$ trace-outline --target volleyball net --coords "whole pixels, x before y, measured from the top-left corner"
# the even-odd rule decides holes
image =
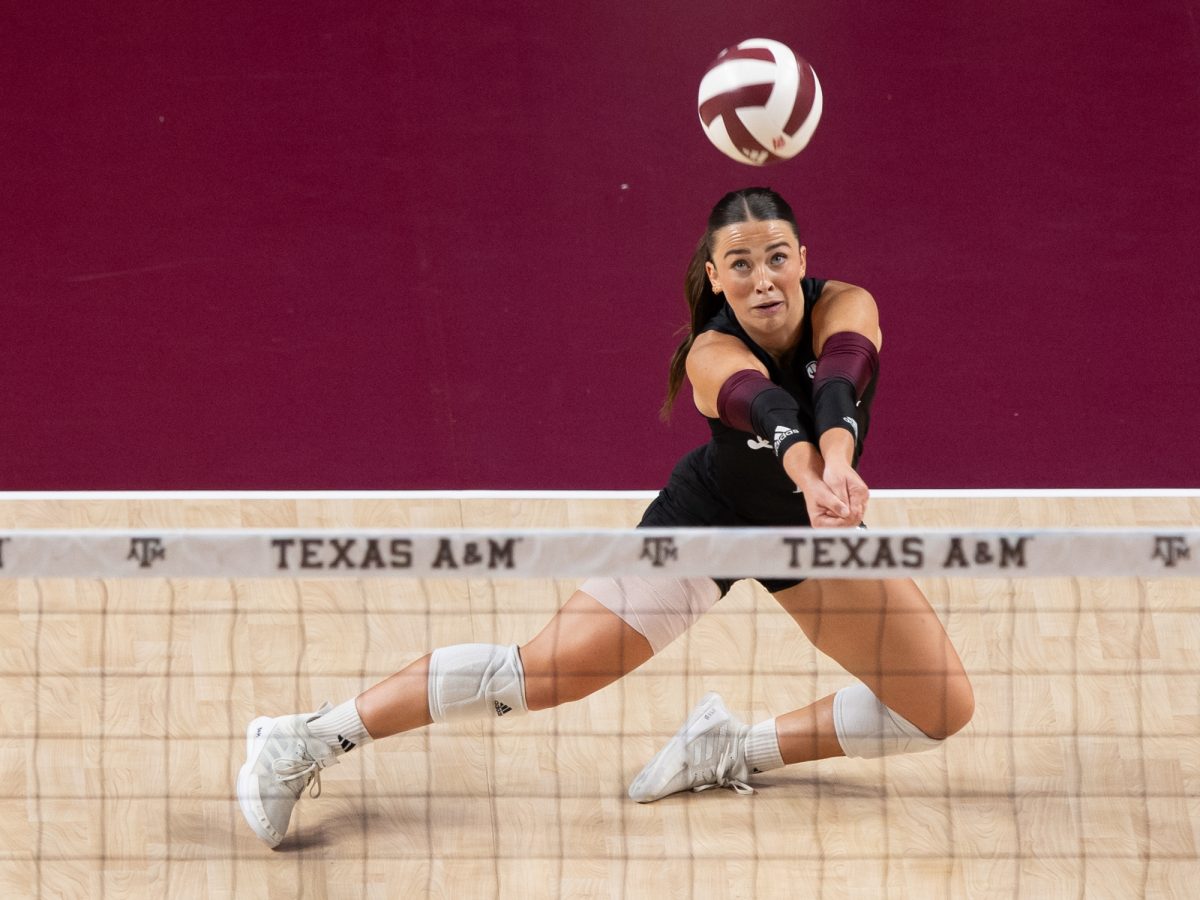
[[[716,577],[815,578],[1131,576],[1200,576],[1200,528],[962,530],[694,528],[690,529],[498,530],[259,529],[227,530],[31,530],[0,533],[0,578],[170,578],[460,578],[464,577],[573,578],[592,576]]]
[[[744,883],[747,896],[792,896],[799,876],[812,896],[1076,896],[1113,881],[1168,895],[1196,878],[1200,764],[1200,609],[1193,579],[1200,574],[1200,528],[1093,529],[649,530],[615,529],[268,528],[0,529],[0,756],[8,767],[0,879],[47,896],[210,893],[248,896],[323,882],[331,896],[365,897],[385,882],[389,892],[457,896],[714,896],[713,884]],[[582,701],[517,718],[425,728],[373,743],[323,773],[323,796],[299,803],[283,854],[270,854],[248,831],[233,800],[233,778],[243,759],[245,724],[256,715],[281,715],[348,699],[435,647],[467,642],[523,643],[541,629],[583,576],[740,576],[775,578],[917,578],[965,662],[978,699],[973,723],[934,753],[869,760],[834,759],[784,768],[756,778],[753,798],[718,790],[640,806],[625,798],[630,779],[678,727],[703,692],[714,690],[748,724],[797,708],[850,683],[847,673],[815,651],[785,612],[754,582],[742,581],[686,634],[628,677]]]

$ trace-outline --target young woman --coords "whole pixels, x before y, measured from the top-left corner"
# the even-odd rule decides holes
[[[806,277],[806,253],[790,206],[770,189],[752,188],[727,194],[715,207],[685,278],[692,328],[671,361],[667,408],[673,402],[687,372],[697,409],[709,420],[712,441],[683,457],[641,521],[643,526],[859,526],[867,509],[868,489],[854,468],[866,437],[882,338],[872,295],[850,284]],[[731,580],[595,578],[585,581],[537,636],[521,647],[470,643],[438,649],[353,699],[317,712],[254,720],[248,728],[246,761],[236,787],[243,814],[257,835],[274,848],[284,838],[294,804],[321,770],[361,743],[433,723],[540,710],[585,697],[641,665],[682,633],[730,588]],[[628,790],[632,799],[646,803],[675,792],[725,786],[747,793],[752,773],[831,756],[875,757],[931,749],[970,721],[974,696],[959,658],[926,598],[912,580],[761,581],[817,648],[840,663],[858,681],[809,705],[748,727],[731,716],[717,694],[706,695],[671,741],[639,773]]]

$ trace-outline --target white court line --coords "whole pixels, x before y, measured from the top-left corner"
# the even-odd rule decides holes
[[[650,500],[658,491],[546,490],[481,490],[435,491],[431,490],[363,491],[273,491],[66,491],[0,492],[0,502],[43,500],[57,501],[142,500],[427,500]],[[1117,488],[1111,489],[876,489],[871,492],[872,497],[882,499],[1041,499],[1140,498],[1200,498],[1200,488]]]

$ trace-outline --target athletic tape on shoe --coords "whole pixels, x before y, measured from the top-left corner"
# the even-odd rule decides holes
[[[906,719],[884,705],[865,684],[859,683],[839,690],[834,696],[833,715],[837,738],[846,756],[857,758],[874,758],[927,751],[939,746],[942,742],[927,735]]]
[[[491,715],[496,717],[527,712],[523,670],[517,645],[502,646],[490,644],[461,644],[435,650],[429,660],[428,701],[431,718],[438,723],[478,719]]]

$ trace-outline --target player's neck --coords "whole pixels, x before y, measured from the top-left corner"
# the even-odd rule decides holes
[[[745,329],[754,342],[772,357],[777,364],[783,366],[790,360],[800,340],[803,329],[803,318],[793,326],[783,329],[775,329],[766,333],[757,333],[750,329]]]

